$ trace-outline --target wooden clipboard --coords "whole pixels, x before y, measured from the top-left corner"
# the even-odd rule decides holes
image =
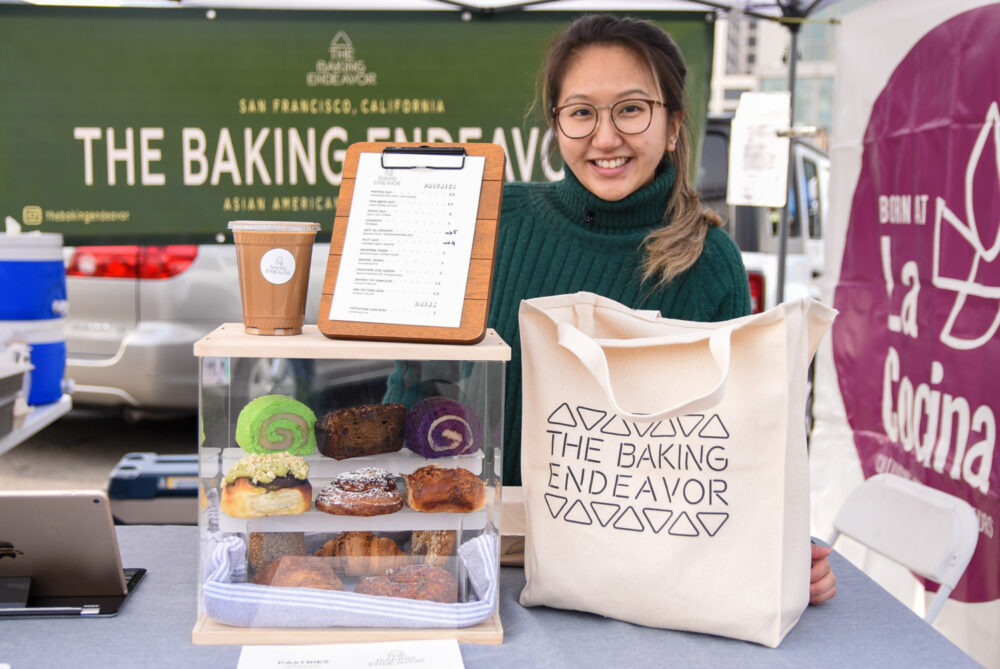
[[[484,143],[411,143],[364,142],[353,144],[347,149],[317,325],[322,334],[329,338],[471,344],[481,341],[485,335],[505,168],[505,154],[499,145]],[[359,162],[363,154],[379,154],[382,169],[389,170],[417,168],[428,169],[431,162],[441,170],[442,179],[447,180],[447,169],[464,169],[463,156],[482,156],[484,163],[464,296],[462,300],[460,322],[455,326],[398,322],[374,322],[330,317],[344,256],[349,225],[359,225],[364,222],[358,217],[351,219],[352,205],[358,207],[354,200]],[[451,304],[453,310],[459,309],[457,304]],[[370,299],[377,301],[380,296],[376,295]]]

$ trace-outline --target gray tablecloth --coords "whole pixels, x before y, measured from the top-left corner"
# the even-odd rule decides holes
[[[544,668],[548,667],[599,668],[685,667],[828,667],[836,669],[857,668],[978,667],[973,660],[836,553],[831,559],[838,578],[838,595],[825,605],[809,608],[778,649],[711,636],[646,628],[587,614],[541,608],[525,609],[516,602],[525,579],[521,569],[503,567],[501,581],[501,615],[505,641],[499,646],[461,645],[466,667]],[[237,666],[240,646],[194,646],[190,638],[197,615],[197,528],[176,526],[126,526],[118,529],[124,566],[148,568],[149,573],[118,617],[95,619],[12,619],[0,621],[0,661],[15,669],[63,667],[224,669]]]

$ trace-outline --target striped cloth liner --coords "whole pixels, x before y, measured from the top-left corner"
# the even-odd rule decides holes
[[[204,612],[210,618],[224,624],[243,627],[311,628],[334,627],[460,628],[477,624],[487,619],[498,607],[498,543],[495,534],[485,534],[463,543],[458,552],[467,570],[473,590],[479,598],[469,602],[450,604],[306,588],[274,587],[234,581],[245,576],[245,541],[238,535],[221,536],[213,540],[208,574],[202,589]]]

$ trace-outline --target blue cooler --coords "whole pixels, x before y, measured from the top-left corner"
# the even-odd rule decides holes
[[[0,321],[0,343],[6,345],[15,342],[26,342],[30,349],[30,362],[33,368],[29,376],[29,391],[27,399],[29,405],[43,405],[58,401],[62,397],[67,354],[64,329],[64,318],[29,321]]]
[[[66,315],[67,309],[67,294],[65,269],[62,252],[62,235],[55,233],[30,232],[15,234],[0,234],[0,293],[0,320],[17,321],[58,318]]]
[[[36,232],[9,232],[0,235],[0,347],[4,348],[15,342],[24,342],[30,347],[30,362],[34,366],[29,376],[29,391],[27,400],[30,405],[43,405],[57,402],[62,397],[66,362],[66,348],[64,326],[64,317],[68,310],[65,266],[63,259],[63,238],[61,234]]]

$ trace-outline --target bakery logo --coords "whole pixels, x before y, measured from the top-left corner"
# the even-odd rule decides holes
[[[649,532],[677,537],[716,536],[728,519],[727,446],[730,435],[718,414],[688,414],[674,419],[644,423],[627,420],[604,410],[562,403],[549,415],[547,432],[550,458],[545,499],[551,518],[581,525],[596,525],[622,531]]]
[[[385,187],[400,187],[401,182],[395,170],[382,168],[374,180],[373,185]]]
[[[866,478],[884,472],[916,480],[970,502],[978,512],[980,535],[978,547],[953,597],[961,601],[992,601],[1000,597],[1000,582],[994,577],[1000,548],[997,451],[1000,402],[991,370],[1000,353],[1000,82],[995,75],[995,52],[953,48],[956,34],[969,44],[1000,44],[1000,5],[993,4],[955,14],[919,37],[886,78],[866,81],[867,87],[881,91],[864,119],[865,131],[859,139],[862,152],[848,218],[834,307],[840,312],[831,334],[837,382],[859,461]],[[957,72],[946,96],[940,98],[940,78]],[[941,99],[941,105],[911,105],[912,100]],[[874,75],[861,68],[854,75],[863,79]]]
[[[425,664],[424,658],[407,655],[404,651],[397,649],[393,649],[385,655],[374,660],[368,663],[368,667],[388,667],[413,666]]]
[[[330,60],[317,60],[313,71],[306,73],[306,82],[308,86],[313,87],[323,86],[328,87],[373,87],[377,85],[377,73],[368,71],[366,63],[363,59],[356,59],[354,45],[345,31],[338,31],[329,45]]]
[[[263,277],[269,282],[276,285],[280,285],[288,282],[294,274],[296,266],[294,256],[288,251],[284,249],[271,249],[262,256],[260,263],[260,270]]]
[[[940,341],[952,349],[968,350],[979,348],[993,337],[1000,325],[1000,276],[987,270],[1000,254],[1000,228],[996,227],[996,221],[976,222],[976,208],[971,204],[977,200],[975,173],[981,170],[1000,176],[1000,110],[995,100],[990,105],[966,165],[964,182],[965,188],[963,205],[954,209],[966,211],[966,220],[957,214],[942,197],[936,197],[936,205],[932,283],[935,287],[955,294],[947,319],[940,333]],[[942,234],[950,231],[941,224],[947,223],[957,235],[956,243],[964,242],[969,247],[960,255],[971,258],[966,271],[957,276],[949,277],[942,272]],[[963,318],[963,311],[975,312],[975,298],[980,298],[990,305],[991,316],[982,321],[983,331],[963,336],[955,332],[957,323],[970,320],[968,316]],[[994,181],[986,187],[991,190],[984,197],[1000,197],[1000,184]],[[983,242],[981,225],[994,235],[989,247]],[[986,277],[993,278],[992,286],[985,282]]]

